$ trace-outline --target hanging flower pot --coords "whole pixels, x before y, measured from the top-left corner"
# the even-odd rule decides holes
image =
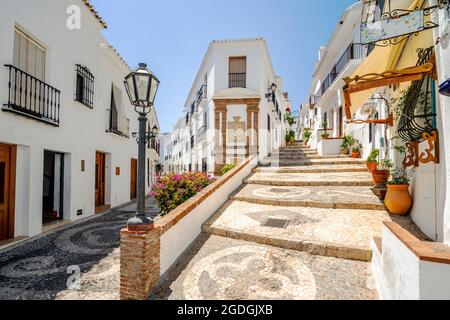
[[[409,184],[401,184],[397,185],[391,184],[387,184],[387,191],[386,196],[384,201],[387,208],[391,214],[400,215],[406,215],[410,210],[413,204],[413,200],[409,192]]]

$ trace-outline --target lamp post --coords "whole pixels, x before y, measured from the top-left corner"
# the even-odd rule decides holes
[[[151,131],[147,133],[147,115],[151,112],[160,81],[147,69],[147,64],[140,63],[138,68],[125,77],[124,83],[130,102],[134,106],[134,110],[138,113],[139,128],[139,132],[132,135],[137,138],[138,146],[138,169],[137,192],[137,211],[135,217],[128,220],[128,227],[134,228],[140,230],[145,230],[153,225],[153,220],[145,215],[145,173],[146,151],[146,143],[151,139],[157,138],[158,130],[156,124]]]

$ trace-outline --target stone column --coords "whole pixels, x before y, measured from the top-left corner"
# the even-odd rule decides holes
[[[259,124],[259,101],[257,102],[252,102],[249,104],[247,104],[247,150],[246,155],[247,157],[257,155],[259,151],[259,130],[258,132]],[[253,127],[252,124],[252,116],[253,118]],[[252,139],[252,134],[253,136],[253,142]]]
[[[215,162],[215,174],[220,174],[223,167],[226,163],[226,140],[227,118],[227,105],[225,101],[215,100]],[[221,136],[221,141],[219,140]]]
[[[149,230],[140,231],[131,227],[121,230],[120,261],[120,300],[145,300],[159,281],[160,275],[160,229],[154,227]]]

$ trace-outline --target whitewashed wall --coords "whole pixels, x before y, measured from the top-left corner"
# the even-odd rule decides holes
[[[43,44],[47,50],[45,82],[61,90],[60,127],[55,127],[7,112],[0,112],[0,142],[18,145],[16,201],[15,236],[32,236],[41,232],[42,216],[43,151],[48,150],[64,153],[66,169],[64,207],[64,219],[75,220],[94,214],[95,151],[101,151],[110,155],[108,172],[110,188],[107,193],[113,207],[130,200],[130,168],[131,158],[137,158],[137,146],[134,138],[126,139],[105,132],[107,111],[110,105],[112,82],[121,89],[125,115],[131,120],[130,132],[137,131],[137,117],[126,98],[127,96],[123,87],[123,78],[130,71],[111,49],[99,44],[108,44],[101,34],[101,27],[93,15],[80,0],[41,0],[37,1],[19,0],[1,0],[0,5],[0,94],[2,104],[7,102],[7,69],[2,66],[13,62],[14,26],[19,27],[23,31]],[[95,89],[94,106],[92,110],[74,101],[75,85],[75,64],[86,65],[95,76]],[[66,9],[73,4],[78,4],[82,13],[80,30],[70,30],[66,28]],[[86,172],[80,172],[80,160],[86,160]],[[157,159],[156,153],[149,150],[148,156],[152,161]],[[121,168],[120,176],[113,175],[115,166]],[[79,217],[75,214],[79,208],[85,213]],[[157,122],[154,112],[150,117]]]

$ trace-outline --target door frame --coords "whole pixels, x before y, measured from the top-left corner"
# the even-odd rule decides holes
[[[7,214],[8,223],[6,239],[10,239],[14,238],[15,224],[15,204],[16,182],[16,176],[17,154],[17,146],[3,143],[0,143],[0,147],[7,148],[9,152],[9,189],[8,196],[6,200],[8,205]]]
[[[45,159],[45,154],[46,152],[52,154],[53,158],[53,172],[55,169],[55,156],[58,155],[61,157],[60,179],[59,202],[59,208],[58,208],[60,216],[57,220],[61,220],[60,221],[64,220],[64,195],[65,189],[64,191],[65,177],[65,153],[48,150],[44,150],[44,161]],[[54,189],[53,192],[54,194]],[[43,216],[43,211],[42,214]]]
[[[97,159],[99,155],[103,157],[102,166],[102,176],[104,185],[102,191],[103,189],[103,204],[98,204],[97,201],[97,188],[95,188],[95,205],[96,211],[98,211],[97,209],[100,209],[104,207],[106,203],[106,171],[106,154],[102,152],[96,151],[95,156],[95,167],[97,167]],[[96,169],[95,174],[95,187],[97,186],[97,182],[99,175]],[[99,183],[101,183],[101,181],[98,182]]]
[[[138,190],[138,159],[132,158],[131,157],[130,170],[130,200],[133,200],[137,198]],[[134,183],[135,195],[136,195],[133,199],[132,196],[132,191],[133,193],[132,186],[132,181],[133,165],[134,163],[136,167],[135,184]]]

